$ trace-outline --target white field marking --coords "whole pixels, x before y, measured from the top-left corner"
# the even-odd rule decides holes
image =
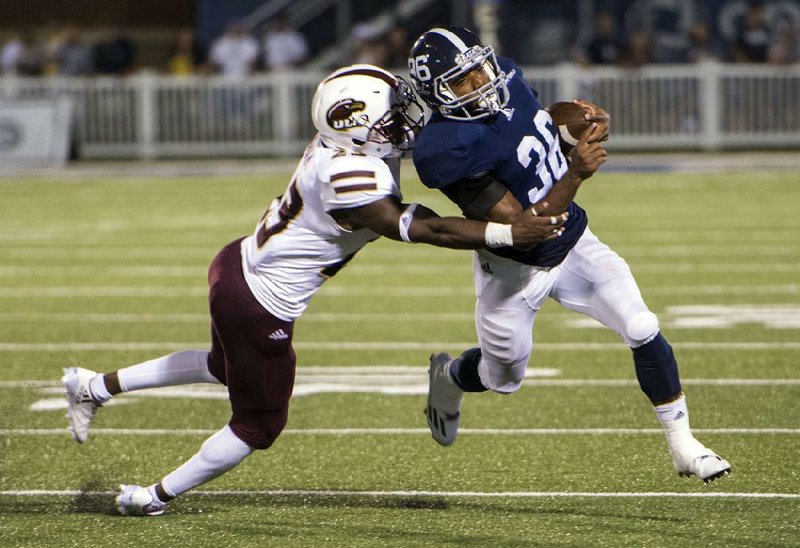
[[[30,313],[26,312],[12,313],[0,313],[0,321],[13,321],[83,322],[94,323],[172,323],[205,322],[211,321],[208,313],[170,313],[158,314],[102,313]],[[473,313],[377,313],[317,313],[312,312],[304,314],[297,323],[318,322],[413,322],[426,321],[449,322],[470,322],[474,320]],[[564,315],[573,316],[569,313]]]
[[[29,406],[29,411],[59,411],[67,408],[67,403],[63,395],[58,398],[49,398],[37,400]],[[116,398],[107,402],[103,405],[104,407],[122,405],[136,403],[136,399],[122,398]],[[63,388],[52,390],[63,394]]]
[[[74,246],[68,244],[54,246],[50,245],[38,246],[10,247],[5,246],[4,255],[11,258],[40,259],[46,261],[62,259],[76,260],[77,259],[130,261],[132,259],[143,259],[200,260],[207,261],[198,265],[198,269],[206,268],[216,253],[215,249],[196,247],[188,243],[184,245],[147,247],[130,247],[126,246],[121,250],[120,245]]]
[[[319,367],[307,368],[301,366],[297,375],[292,397],[296,398],[320,393],[367,393],[389,395],[426,395],[428,391],[426,367],[412,366]],[[149,389],[132,392],[110,401],[107,405],[118,403],[132,403],[145,398],[168,398],[228,400],[228,392],[223,386],[211,384],[193,384]],[[536,379],[524,384],[525,388],[591,386],[638,386],[636,379],[552,379],[560,374],[560,370],[531,368],[526,371],[526,379]],[[43,385],[25,386],[22,381],[10,381],[7,386],[0,382],[0,387],[39,387],[44,395],[56,394],[60,397],[50,397],[37,400],[28,407],[32,411],[49,411],[66,409],[67,403],[63,396],[63,388],[60,383],[53,382]],[[800,386],[800,379],[683,379],[683,385],[742,386]]]
[[[516,491],[494,492],[470,491],[369,491],[347,490],[279,490],[203,490],[186,492],[182,497],[212,497],[257,496],[282,497],[328,497],[403,498],[424,497],[447,498],[722,498],[745,499],[800,499],[800,493],[753,492],[708,492],[692,493],[670,492],[590,492],[536,491],[526,492]],[[97,496],[110,497],[118,495],[120,491],[44,490],[0,490],[0,496],[13,497],[56,497]]]
[[[206,264],[196,266],[176,265],[152,266],[108,265],[95,266],[91,265],[28,265],[0,266],[0,278],[49,277],[75,277],[100,276],[108,278],[153,277],[162,277],[201,279],[206,277]],[[348,266],[347,273],[351,276],[397,275],[412,276],[426,275],[430,276],[449,275],[462,275],[469,279],[469,269],[454,269],[453,264],[366,264]],[[636,274],[656,273],[661,274],[733,273],[737,274],[754,273],[762,273],[766,270],[763,265],[730,263],[724,264],[707,264],[679,263],[677,264],[635,264],[630,266]],[[795,273],[800,271],[800,262],[796,263],[770,263],[769,272]]]
[[[92,351],[171,351],[195,348],[203,349],[209,346],[209,341],[189,341],[183,342],[166,341],[162,342],[83,342],[61,343],[0,343],[0,352],[69,352]],[[475,341],[449,342],[436,341],[428,342],[385,341],[379,342],[344,342],[301,341],[292,343],[296,349],[307,350],[330,350],[351,351],[374,350],[414,350],[427,351],[444,349],[458,351],[475,346]],[[679,349],[702,350],[800,350],[800,342],[672,342],[671,347]],[[623,343],[535,343],[535,350],[542,351],[620,351],[626,349]]]
[[[118,297],[198,297],[207,295],[207,287],[198,285],[193,287],[179,286],[42,286],[7,287],[0,288],[0,298],[55,298]],[[329,298],[371,296],[410,298],[430,298],[475,297],[470,283],[462,286],[350,286],[334,285],[322,288],[315,296]],[[657,286],[646,289],[644,293],[650,295],[702,296],[715,295],[794,295],[800,293],[800,284],[756,285],[720,285],[707,285]]]
[[[794,305],[688,305],[684,306],[668,306],[666,312],[671,318],[671,326],[678,328],[707,329],[712,328],[728,328],[743,324],[761,324],[769,328],[782,329],[800,329],[800,306]]]
[[[659,316],[662,327],[670,329],[730,329],[742,324],[761,324],[770,329],[800,329],[800,306],[792,305],[693,305],[668,307]],[[44,322],[133,323],[176,323],[209,322],[208,313],[174,313],[152,314],[108,313],[20,313],[0,313],[0,322],[40,321]],[[320,322],[388,322],[395,323],[418,322],[470,322],[474,320],[474,313],[312,313],[301,316],[297,323]],[[545,312],[549,318],[557,318],[569,327],[581,329],[607,329],[601,323],[589,317],[579,316],[572,312],[549,310]]]
[[[57,277],[70,276],[138,277],[174,277],[205,278],[207,269],[205,265],[188,266],[184,265],[137,266],[127,265],[38,265],[0,265],[0,277],[15,277],[38,276]],[[723,263],[698,264],[694,263],[635,263],[630,266],[635,273],[667,273],[671,274],[710,273],[765,273],[765,267],[759,264]],[[468,277],[470,272],[454,269],[452,264],[440,263],[436,264],[424,263],[412,264],[359,264],[348,266],[346,272],[350,275],[372,276],[385,274],[420,275],[463,274]],[[768,272],[800,272],[800,263],[769,263]]]
[[[387,395],[424,395],[428,392],[427,368],[423,366],[411,366],[391,365],[389,366],[351,366],[337,367],[315,366],[300,366],[297,371],[293,393],[293,398],[322,393],[375,393]],[[132,402],[142,398],[176,398],[228,400],[228,393],[226,388],[218,384],[193,384],[157,388],[136,391],[126,394],[124,398],[116,398],[110,402]],[[61,397],[39,399],[29,406],[30,411],[46,411],[66,409],[67,403],[63,395],[63,385],[53,382],[46,385],[33,385],[40,388],[43,394],[57,394]],[[526,371],[526,378],[536,378],[557,377],[562,373],[557,369],[531,368]],[[11,381],[8,387],[21,387],[20,381]]]
[[[18,277],[37,276],[56,277],[73,276],[136,277],[182,277],[205,278],[207,269],[202,266],[123,266],[101,265],[97,266],[87,265],[48,265],[26,266],[15,265],[13,266],[0,266],[0,277]]]
[[[565,428],[543,429],[490,429],[464,428],[459,430],[459,435],[512,436],[551,436],[574,435],[582,436],[621,435],[663,435],[663,430],[659,428],[579,428],[571,429]],[[426,435],[430,433],[429,428],[340,428],[318,429],[284,429],[280,435],[348,436],[373,435]],[[138,429],[92,428],[91,435],[134,436],[208,436],[218,431],[213,429]],[[800,435],[800,429],[775,428],[693,428],[692,432],[700,434],[747,435]],[[63,435],[69,431],[65,428],[17,429],[0,429],[0,436],[40,436]]]
[[[659,314],[661,326],[673,329],[728,329],[743,324],[759,324],[771,329],[800,329],[800,305],[750,305],[746,304],[722,305],[696,305],[668,306],[663,314]],[[601,323],[589,317],[581,316],[565,321],[566,325],[576,328],[598,328],[607,329]]]
[[[306,366],[300,365],[296,378],[296,385],[323,379],[327,382],[337,381],[348,382],[358,381],[367,378],[371,381],[390,380],[395,383],[407,380],[418,381],[427,374],[427,368],[413,365],[407,366]],[[560,375],[560,369],[529,368],[526,372],[526,378],[537,379],[523,386],[529,387],[552,386],[634,386],[639,383],[634,379],[556,379],[552,378]],[[800,378],[777,378],[755,379],[723,378],[685,378],[680,381],[685,385],[702,386],[793,386],[800,385]],[[0,381],[0,389],[26,389],[37,388],[48,389],[46,393],[60,393],[62,384],[54,380],[17,380],[13,381]],[[217,385],[195,384],[183,386],[187,394],[201,394],[203,390],[222,391]],[[152,392],[149,389],[126,394],[126,397]],[[153,394],[164,394],[165,388],[152,389]]]
[[[639,385],[636,379],[559,379],[547,378],[560,374],[559,370],[541,369],[529,369],[526,373],[526,378],[536,378],[532,382],[523,384],[525,387],[594,386],[607,386],[618,387]],[[684,385],[699,386],[800,386],[800,378],[741,379],[737,378],[685,378],[680,380]],[[427,368],[416,366],[364,366],[365,371],[371,370],[381,380],[392,379],[395,383],[398,379],[407,380],[407,376],[391,375],[392,368],[399,367],[414,370],[413,378],[416,382],[427,374]],[[51,393],[62,392],[61,383],[57,381],[26,380],[0,381],[0,389],[30,389],[34,388],[55,389]],[[296,379],[297,383],[311,382],[314,378],[343,379],[337,373],[341,368],[330,366],[317,366],[322,370],[331,372],[312,376],[299,371]],[[185,390],[191,394],[200,393],[199,387]],[[152,389],[154,395],[163,393],[164,388]],[[350,380],[358,380],[363,377],[354,372]],[[149,391],[138,391],[125,396],[133,396]],[[184,385],[188,387],[214,386],[216,385]],[[357,370],[362,368],[355,365],[352,369]],[[308,367],[300,365],[300,369],[308,369]],[[380,373],[385,368],[388,374]]]
[[[75,245],[74,241],[84,235],[96,236],[96,230],[76,231],[66,233],[62,231],[22,234],[0,232],[0,243],[12,256],[42,258],[118,258],[122,256],[129,258],[149,258],[154,257],[179,259],[190,258],[206,258],[210,261],[218,250],[218,245],[210,243],[200,247],[188,241],[184,244],[160,245],[146,247],[126,246],[121,250],[119,246],[100,241]],[[621,256],[685,257],[689,256],[718,257],[729,260],[736,256],[746,257],[751,262],[760,262],[753,259],[764,255],[770,259],[783,256],[794,257],[798,252],[791,246],[774,243],[774,239],[765,238],[757,241],[741,242],[734,245],[727,245],[723,242],[671,245],[658,242],[636,245],[611,244]],[[446,250],[425,246],[406,246],[401,253],[405,258],[446,262],[447,257],[461,257],[471,263],[471,254],[460,250]],[[397,244],[384,243],[378,246],[368,247],[360,253],[374,259],[396,260],[399,254]],[[678,232],[667,233],[667,237],[678,238],[686,236]],[[108,234],[125,230],[124,226]],[[64,238],[63,243],[58,243],[56,238]]]

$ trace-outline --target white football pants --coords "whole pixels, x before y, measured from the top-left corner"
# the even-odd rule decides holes
[[[617,332],[629,347],[635,348],[651,340],[658,332],[658,320],[646,306],[628,265],[622,258],[601,241],[587,228],[575,246],[559,266],[547,268],[530,266],[496,256],[484,250],[475,251],[473,266],[475,286],[477,298],[475,321],[482,357],[478,370],[483,385],[496,392],[509,393],[518,390],[525,375],[533,345],[533,329],[536,316],[546,297],[551,297],[565,307],[589,316]]]

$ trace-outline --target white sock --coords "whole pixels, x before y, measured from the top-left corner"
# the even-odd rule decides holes
[[[161,484],[165,492],[171,496],[177,496],[187,491],[219,476],[236,466],[254,450],[234,434],[231,428],[227,425],[205,441],[198,452],[185,463],[162,479]]]
[[[102,405],[112,398],[112,396],[107,389],[105,383],[103,374],[97,374],[89,382],[89,388],[91,397],[97,404]]]
[[[154,501],[164,504],[165,502],[161,500],[158,496],[156,489],[156,484],[154,484],[147,487],[147,490],[151,496],[152,496]]]
[[[124,392],[157,387],[196,383],[220,383],[208,370],[207,359],[210,352],[198,350],[185,350],[135,365],[121,369],[117,372],[120,386]]]
[[[685,396],[682,394],[677,400],[661,405],[655,406],[654,409],[665,433],[670,451],[672,452],[682,449],[695,449],[699,443],[692,434],[689,424],[688,408],[686,402]]]

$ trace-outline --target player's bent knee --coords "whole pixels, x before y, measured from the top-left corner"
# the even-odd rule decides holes
[[[626,324],[626,333],[631,342],[637,347],[651,340],[659,331],[659,323],[656,315],[649,311],[643,311],[633,316]]]
[[[527,325],[522,319],[520,311],[512,309],[495,311],[493,315],[482,318],[480,325],[482,358],[478,371],[482,384],[491,390],[499,393],[508,394],[518,390],[525,375],[532,348],[532,341],[529,331],[517,329],[521,325]]]
[[[512,366],[505,364],[501,366],[493,363],[489,361],[483,360],[479,366],[478,371],[482,384],[492,391],[502,394],[510,394],[516,392],[521,386],[527,367],[527,361],[518,363]]]
[[[263,450],[269,448],[279,436],[286,424],[288,416],[288,406],[277,410],[235,410],[230,423],[231,430],[250,447],[257,450]]]
[[[524,330],[519,330],[517,326],[526,325],[517,318],[522,314],[516,310],[507,310],[505,314],[482,318],[481,324],[481,348],[483,355],[483,359],[502,369],[512,369],[521,363],[527,364],[532,348],[532,342],[530,334]]]

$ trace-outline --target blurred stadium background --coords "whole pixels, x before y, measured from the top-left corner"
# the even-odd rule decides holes
[[[536,0],[386,0],[242,0],[106,1],[78,0],[68,3],[43,0],[31,11],[24,0],[5,0],[0,6],[0,165],[71,159],[295,156],[314,133],[307,109],[318,80],[331,68],[352,62],[371,62],[404,72],[406,54],[415,37],[432,25],[466,25],[520,64],[545,104],[574,97],[590,98],[614,114],[612,150],[660,150],[797,149],[800,142],[800,0]]]

